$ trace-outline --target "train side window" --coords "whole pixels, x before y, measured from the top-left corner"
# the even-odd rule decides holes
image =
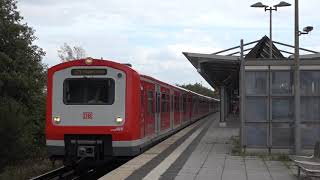
[[[186,106],[187,108],[186,103],[186,97],[184,95],[183,100],[183,112],[186,112]]]
[[[148,91],[147,96],[148,94],[148,114],[153,114],[154,112],[154,110],[153,103],[154,105],[153,100],[154,99],[153,96],[154,96],[152,91]]]
[[[145,91],[141,90],[141,105],[144,105],[144,92]]]
[[[170,112],[170,95],[166,94],[167,104],[167,112]]]
[[[168,95],[164,94],[162,94],[161,97],[161,112],[168,112]]]
[[[170,108],[173,113],[174,110],[174,101],[173,100],[174,96],[172,94],[170,99],[171,103],[171,107]]]
[[[175,103],[174,101],[175,107],[174,108],[176,112],[179,112],[179,97],[175,95],[174,97],[175,99]]]

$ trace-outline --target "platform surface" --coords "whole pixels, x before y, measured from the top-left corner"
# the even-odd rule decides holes
[[[287,166],[283,162],[277,161],[266,161],[258,157],[253,157],[235,156],[231,155],[232,146],[230,138],[239,135],[239,129],[238,122],[233,121],[227,122],[227,127],[219,127],[219,114],[217,113],[203,119],[180,131],[180,132],[152,148],[143,154],[131,160],[122,166],[101,178],[102,179],[144,179],[149,180],[159,179],[168,180],[172,179],[179,180],[266,180],[296,180],[296,171]]]

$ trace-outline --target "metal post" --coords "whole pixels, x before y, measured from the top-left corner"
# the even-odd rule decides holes
[[[225,117],[225,111],[226,113],[225,106],[226,101],[225,94],[225,88],[226,87],[222,86],[220,88],[220,125],[219,123],[220,127],[224,127],[226,126]]]
[[[225,121],[226,121],[228,114],[228,106],[229,104],[228,103],[229,99],[227,90],[225,88]]]
[[[295,62],[294,91],[295,95],[295,152],[296,154],[300,154],[301,152],[301,141],[300,116],[300,69],[299,50],[299,7],[298,0],[295,0],[295,30],[294,34],[295,42],[295,52],[294,56]]]
[[[244,47],[243,41],[241,38],[240,45],[240,77],[239,87],[240,103],[240,111],[241,129],[241,144],[244,149],[246,145],[245,134],[245,70],[243,53]]]
[[[273,55],[271,54],[273,54],[272,49],[272,12],[273,10],[271,6],[269,10],[270,12],[270,58],[271,60]]]

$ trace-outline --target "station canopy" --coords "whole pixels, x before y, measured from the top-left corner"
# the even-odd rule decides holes
[[[214,88],[218,88],[222,86],[233,89],[239,89],[239,81],[240,59],[240,46],[237,46],[210,54],[197,53],[187,52],[183,52],[184,55],[197,70],[206,81]],[[284,60],[293,60],[293,53],[285,50],[281,50],[276,47],[276,45],[286,46],[286,49],[290,48],[294,48],[294,46],[274,41],[272,41],[272,58],[270,59],[270,39],[266,36],[265,36],[259,40],[251,42],[244,44],[244,48],[248,48],[243,50],[245,60]],[[319,53],[308,49],[300,48],[302,50],[313,53],[313,56],[320,58]],[[284,56],[285,53],[287,57]]]

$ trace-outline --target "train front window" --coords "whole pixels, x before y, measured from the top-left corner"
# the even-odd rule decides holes
[[[64,95],[63,100],[65,104],[76,105],[110,105],[114,103],[115,95],[115,83],[113,79],[109,78],[104,79],[100,78],[82,78],[80,79],[66,79],[64,82]]]

